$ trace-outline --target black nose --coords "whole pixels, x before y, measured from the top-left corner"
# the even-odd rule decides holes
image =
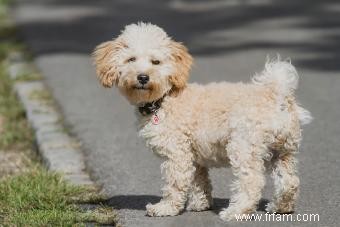
[[[137,80],[138,80],[140,84],[145,85],[147,82],[148,84],[149,78],[149,76],[145,74],[140,74],[137,76]]]

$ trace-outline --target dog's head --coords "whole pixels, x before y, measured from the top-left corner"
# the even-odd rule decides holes
[[[137,104],[151,102],[163,97],[166,93],[173,94],[177,94],[186,86],[192,62],[192,58],[185,47],[180,43],[174,41],[159,27],[155,25],[143,23],[127,25],[120,35],[115,39],[111,41],[105,42],[97,46],[93,54],[98,78],[104,87],[108,87],[117,86],[122,94],[133,104]]]

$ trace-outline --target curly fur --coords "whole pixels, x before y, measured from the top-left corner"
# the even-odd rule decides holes
[[[150,24],[140,23],[127,26],[120,36],[113,40],[100,45],[95,49],[94,56],[98,77],[104,86],[116,85],[122,94],[136,107],[157,100],[165,95],[162,105],[157,114],[161,123],[157,125],[152,123],[151,116],[143,116],[136,110],[139,135],[145,139],[148,147],[156,154],[166,158],[161,168],[165,183],[162,200],[155,204],[148,204],[146,208],[148,216],[176,216],[184,209],[198,211],[209,209],[212,205],[211,188],[208,171],[209,168],[230,166],[235,177],[231,188],[233,192],[229,207],[220,212],[220,217],[224,220],[231,220],[238,214],[254,212],[261,196],[261,192],[265,184],[265,165],[270,162],[275,188],[275,197],[266,209],[272,212],[293,212],[299,186],[299,179],[297,175],[295,154],[298,150],[301,139],[301,130],[300,125],[309,123],[312,115],[295,101],[294,92],[298,84],[298,75],[292,63],[278,59],[266,62],[264,71],[254,76],[251,83],[211,83],[207,85],[187,84],[192,58],[183,45],[174,41],[160,28]],[[149,75],[150,80],[142,90],[136,76],[141,73]],[[158,60],[161,64],[153,65],[154,60]]]

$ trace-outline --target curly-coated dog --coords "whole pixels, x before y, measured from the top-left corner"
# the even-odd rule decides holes
[[[299,179],[297,175],[295,154],[297,153],[301,139],[301,125],[309,123],[311,119],[310,113],[299,105],[293,95],[298,83],[298,76],[294,67],[289,62],[278,59],[267,62],[263,71],[253,77],[251,83],[212,83],[205,85],[187,83],[192,62],[192,57],[181,43],[175,42],[158,26],[145,23],[129,24],[116,39],[100,44],[93,53],[98,78],[103,86],[108,87],[116,86],[135,108],[138,120],[139,135],[145,139],[147,145],[155,154],[166,158],[161,167],[165,183],[162,200],[155,204],[149,204],[145,207],[149,216],[176,216],[185,209],[193,211],[201,211],[209,209],[212,205],[211,186],[207,170],[212,167],[226,167],[230,165],[235,178],[231,188],[233,192],[228,208],[221,211],[219,215],[224,220],[234,219],[235,215],[254,212],[261,197],[261,191],[265,184],[265,169],[271,170],[275,187],[275,195],[272,202],[267,205],[267,211],[284,213],[293,211],[298,193]]]

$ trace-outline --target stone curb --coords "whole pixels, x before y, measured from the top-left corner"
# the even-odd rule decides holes
[[[37,74],[35,68],[25,60],[22,53],[18,52],[14,52],[7,58],[8,72],[11,78],[15,83],[14,88],[16,93],[26,112],[26,116],[34,131],[37,144],[38,152],[41,155],[43,162],[49,170],[55,171],[63,174],[65,179],[76,185],[86,185],[95,186],[94,182],[90,179],[89,175],[85,170],[85,162],[81,151],[75,139],[74,139],[66,132],[62,122],[62,116],[53,105],[54,101],[51,95],[48,99],[45,97],[39,97],[39,94],[50,94],[47,88],[42,81],[39,80],[30,82],[20,81],[20,77],[24,75]]]

